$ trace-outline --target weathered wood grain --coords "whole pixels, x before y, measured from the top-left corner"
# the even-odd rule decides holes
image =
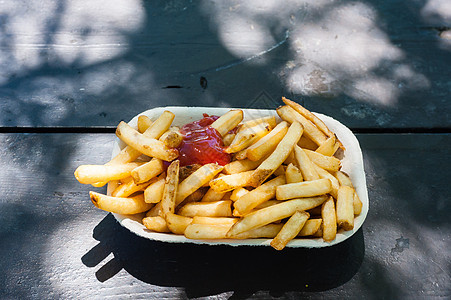
[[[250,3],[246,1],[133,1],[119,0],[111,4],[94,1],[67,1],[45,0],[39,2],[27,1],[19,5],[17,1],[7,0],[1,6],[0,83],[0,126],[115,126],[121,120],[128,120],[139,112],[158,106],[174,105],[273,108],[279,105],[283,95],[299,101],[314,111],[325,113],[355,128],[399,127],[404,128],[450,127],[450,45],[448,36],[440,33],[450,26],[446,11],[440,11],[439,1],[369,1],[361,2],[335,1],[286,1],[283,8],[278,7],[277,1],[259,1]]]
[[[218,299],[253,297],[258,298],[282,297],[337,298],[359,297],[368,298],[450,297],[449,253],[451,233],[448,213],[451,209],[449,178],[451,174],[447,161],[451,139],[450,134],[359,134],[358,138],[363,150],[370,202],[370,211],[364,226],[355,236],[343,243],[328,249],[285,249],[280,253],[270,248],[181,245],[152,242],[133,235],[116,223],[112,216],[93,207],[87,194],[91,187],[77,183],[72,173],[79,164],[106,162],[110,155],[114,134],[0,134],[0,196],[0,255],[3,259],[0,265],[0,298],[143,298],[148,299],[204,297]]]

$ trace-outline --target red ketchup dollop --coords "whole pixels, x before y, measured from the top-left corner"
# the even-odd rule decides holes
[[[183,166],[194,164],[198,164],[202,165],[210,163],[217,163],[220,165],[225,165],[231,161],[231,155],[224,152],[224,146],[222,138],[218,131],[214,128],[210,126],[219,117],[214,115],[210,116],[204,113],[201,120],[186,124],[180,129],[180,133],[184,136],[182,143],[178,146],[180,165]]]

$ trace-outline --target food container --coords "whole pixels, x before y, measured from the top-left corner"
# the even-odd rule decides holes
[[[346,172],[350,177],[358,195],[363,204],[361,214],[355,217],[353,230],[347,231],[338,230],[335,240],[331,242],[325,242],[320,238],[301,238],[295,239],[289,242],[286,247],[318,248],[331,246],[340,243],[352,236],[362,225],[367,215],[369,207],[369,203],[361,150],[357,139],[353,133],[345,126],[333,118],[317,113],[313,113],[318,117],[328,126],[330,130],[336,134],[346,149],[341,160],[342,164],[342,171]],[[137,235],[152,240],[173,243],[186,243],[216,245],[243,246],[269,246],[271,239],[246,239],[242,240],[232,239],[204,240],[197,240],[189,239],[181,235],[177,235],[169,233],[159,233],[148,230],[141,222],[144,214],[130,215],[112,214],[121,225]],[[136,126],[139,115],[145,115],[154,120],[166,110],[170,111],[176,115],[172,125],[179,126],[201,119],[204,113],[211,115],[216,115],[221,116],[227,112],[232,108],[206,107],[160,107],[145,111],[134,117],[129,123],[132,126]],[[242,109],[244,114],[244,121],[261,117],[275,115],[280,122],[280,119],[275,110],[251,109]],[[116,138],[113,148],[112,157],[116,156],[125,145],[122,141]]]

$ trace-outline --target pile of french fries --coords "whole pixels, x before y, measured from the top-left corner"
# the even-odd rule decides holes
[[[341,171],[341,161],[334,154],[345,150],[341,142],[318,117],[297,103],[283,97],[285,105],[276,109],[281,120],[278,124],[275,116],[265,117],[243,122],[243,110],[230,110],[210,125],[222,135],[225,147],[224,151],[233,155],[232,161],[224,166],[213,163],[202,165],[180,166],[177,148],[183,138],[178,127],[171,127],[174,117],[173,113],[165,111],[154,121],[143,115],[138,118],[137,129],[122,121],[117,127],[116,134],[127,146],[110,161],[103,165],[80,165],[75,172],[78,182],[100,187],[108,183],[107,195],[91,191],[90,196],[94,206],[106,211],[121,214],[143,214],[142,223],[150,231],[183,235],[190,239],[239,239],[270,238],[273,249],[282,250],[292,239],[323,239],[326,243],[334,240],[338,230],[353,230],[355,216],[361,214],[362,204],[348,175]],[[169,166],[166,170],[164,160]]]

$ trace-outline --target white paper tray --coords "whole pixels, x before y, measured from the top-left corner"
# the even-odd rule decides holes
[[[362,225],[367,215],[369,207],[369,203],[365,175],[363,167],[363,159],[360,147],[358,141],[353,133],[345,126],[333,118],[317,113],[315,113],[337,136],[343,144],[346,150],[342,159],[342,171],[346,172],[350,177],[353,183],[357,193],[363,204],[361,214],[355,218],[354,229],[350,231],[338,231],[335,241],[329,242],[324,242],[321,238],[303,239],[296,239],[288,243],[287,247],[319,248],[331,246],[339,243],[347,239],[355,233]],[[244,246],[269,246],[271,239],[257,239],[235,240],[231,239],[211,240],[198,240],[188,239],[181,235],[153,232],[145,228],[140,221],[144,214],[136,215],[122,215],[113,213],[114,216],[121,225],[139,236],[153,240],[175,243],[187,243],[217,245]],[[153,120],[160,116],[163,111],[168,110],[175,114],[175,118],[173,122],[173,126],[182,126],[187,123],[201,119],[204,112],[210,115],[222,115],[231,109],[229,108],[193,107],[159,107],[141,113],[133,118],[128,124],[136,127],[138,115],[145,115],[149,117]],[[274,115],[280,120],[275,110],[242,109],[244,113],[244,120],[248,120],[264,116]],[[117,138],[113,147],[112,157],[116,156],[125,144]]]

